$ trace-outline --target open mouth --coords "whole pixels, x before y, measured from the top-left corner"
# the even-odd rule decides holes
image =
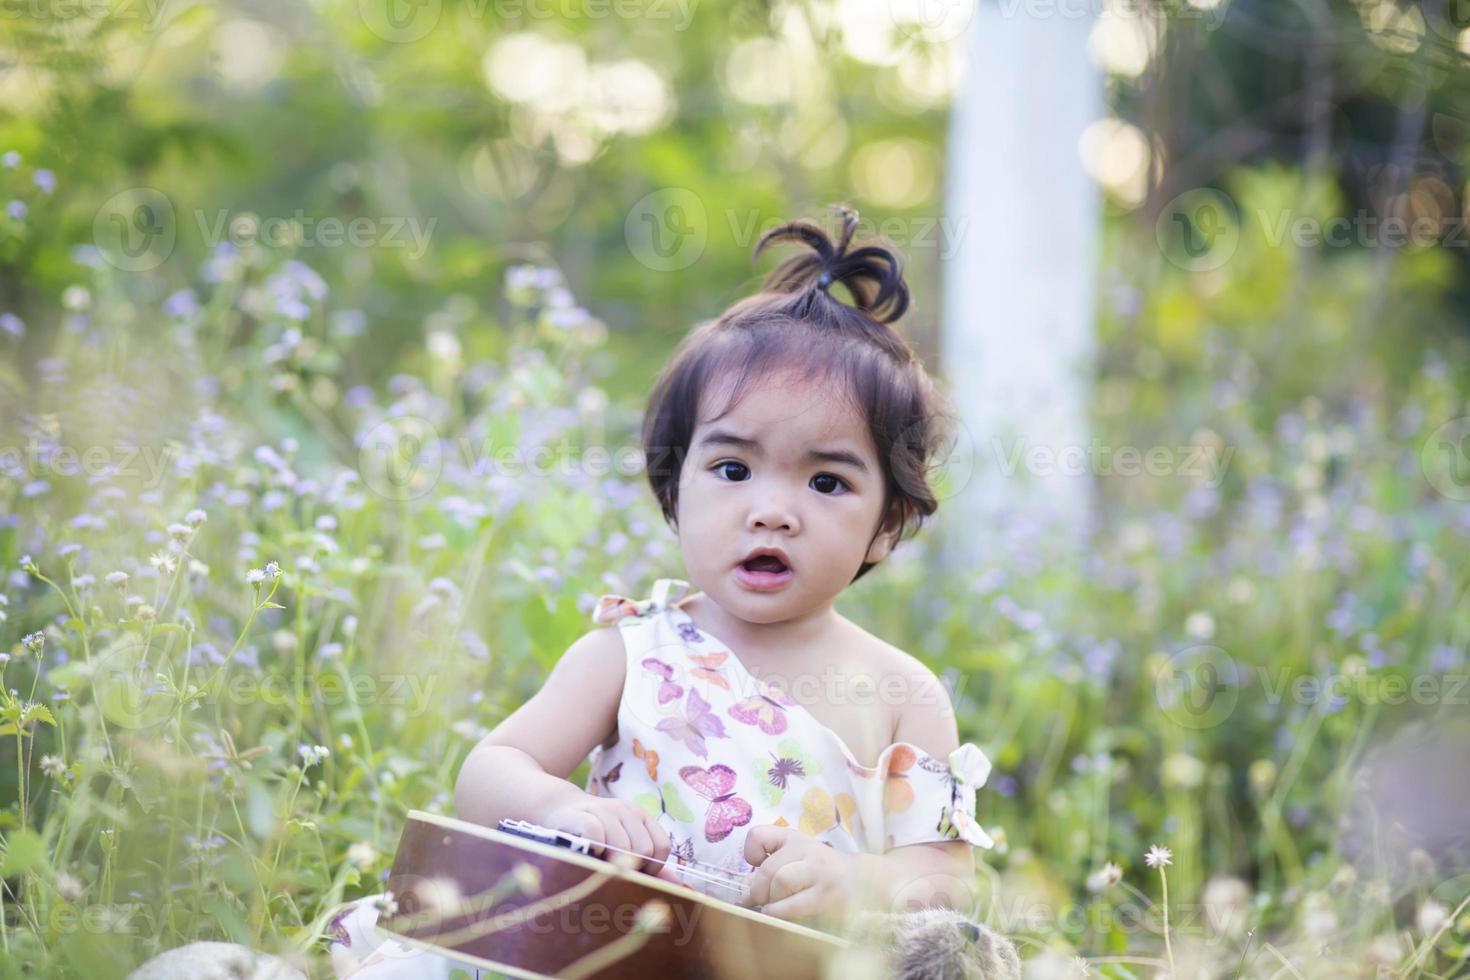
[[[789,570],[785,563],[775,556],[760,556],[741,563],[741,567],[751,572],[764,573],[781,573]]]
[[[734,575],[744,588],[758,592],[772,592],[784,588],[793,577],[793,571],[780,557],[773,555],[760,555],[748,559],[735,566]]]

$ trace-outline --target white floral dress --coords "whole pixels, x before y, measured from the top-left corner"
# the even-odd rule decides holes
[[[715,873],[681,876],[695,889],[729,901],[738,897],[720,876],[736,879],[754,870],[742,855],[746,833],[755,825],[792,826],[844,852],[878,853],[907,844],[961,840],[989,849],[994,843],[975,819],[975,792],[988,778],[991,763],[977,746],[966,742],[942,760],[903,740],[884,748],[872,768],[859,763],[843,740],[789,693],[748,672],[734,650],[698,627],[678,602],[689,589],[687,581],[666,578],[656,581],[650,599],[636,600],[617,595],[602,595],[592,614],[593,623],[617,625],[627,654],[615,741],[592,749],[586,789],[590,794],[629,799],[645,808],[669,832],[677,864]],[[364,899],[333,923],[333,956],[341,976],[362,980],[446,977],[454,967],[480,977],[473,965],[405,946],[375,929],[376,910]],[[380,942],[364,959],[364,946]]]

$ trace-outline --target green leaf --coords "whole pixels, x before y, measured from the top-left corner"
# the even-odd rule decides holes
[[[246,783],[246,812],[247,822],[253,834],[262,840],[266,840],[273,834],[276,824],[274,801],[267,787],[257,780],[252,779]]]
[[[35,704],[30,707],[28,714],[32,718],[55,727],[56,723],[54,717],[47,707],[43,705]]]
[[[25,829],[8,835],[6,854],[0,860],[0,876],[8,877],[40,869],[47,865],[43,839],[36,831]]]

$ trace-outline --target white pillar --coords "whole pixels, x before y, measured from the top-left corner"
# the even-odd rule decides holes
[[[950,226],[965,229],[943,268],[942,364],[964,426],[957,453],[971,443],[973,466],[959,493],[943,502],[938,517],[946,564],[963,567],[990,550],[986,531],[1000,515],[1030,515],[1053,531],[1079,531],[1091,517],[1095,488],[1092,472],[1069,476],[1057,462],[1047,474],[1046,459],[1074,446],[1067,470],[1085,469],[1090,435],[1084,418],[1095,342],[1094,300],[1100,215],[1100,190],[1082,165],[1078,138],[1103,112],[1101,76],[1086,51],[1093,18],[1084,5],[1030,3],[1025,0],[980,0],[968,29],[966,75],[953,108],[945,209]]]

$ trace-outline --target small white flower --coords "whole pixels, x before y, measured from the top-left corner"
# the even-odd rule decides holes
[[[144,621],[151,621],[155,619],[157,615],[156,609],[152,605],[144,603],[140,606],[136,613],[137,618]]]
[[[66,766],[63,760],[59,756],[47,754],[42,756],[40,763],[41,770],[54,778],[59,778],[66,772]]]
[[[207,515],[205,511],[196,508],[189,511],[183,521],[191,527],[196,528],[203,524],[207,519]]]
[[[188,564],[188,570],[190,574],[201,577],[208,577],[210,569],[208,565],[196,559],[191,559]]]
[[[250,569],[246,575],[247,584],[258,585],[264,581],[266,574],[262,569]]]
[[[1207,612],[1201,611],[1196,611],[1189,614],[1185,623],[1185,632],[1194,639],[1208,640],[1213,637],[1216,629],[1214,618]]]
[[[38,573],[38,568],[31,555],[27,554],[22,556],[19,562],[19,567],[25,571],[34,574]]]
[[[182,543],[188,540],[194,532],[194,528],[184,524],[176,523],[168,524],[167,531],[174,540]]]
[[[381,895],[374,899],[373,904],[380,910],[380,918],[389,918],[395,915],[398,909],[398,905],[392,891],[386,891]]]
[[[1146,864],[1151,868],[1160,868],[1169,866],[1172,862],[1172,851],[1167,847],[1153,844],[1145,855]]]
[[[1086,886],[1089,891],[1100,892],[1118,883],[1122,877],[1122,870],[1118,865],[1112,862],[1107,862],[1103,867],[1093,872],[1086,880]]]
[[[1449,920],[1448,911],[1444,905],[1433,899],[1427,899],[1420,907],[1417,914],[1417,924],[1421,933],[1428,937],[1436,936]]]
[[[298,747],[298,753],[302,756],[304,768],[309,768],[322,762],[330,755],[330,751],[327,747],[320,745],[309,745],[303,744]]]
[[[83,882],[74,875],[68,872],[61,872],[56,876],[55,887],[62,898],[68,901],[74,901],[81,897],[85,888]]]
[[[272,635],[272,644],[274,649],[280,653],[287,653],[294,649],[296,645],[296,637],[291,631],[283,629],[275,631]]]
[[[125,602],[126,607],[130,612],[142,605],[145,601],[143,597],[135,594],[126,597]]]
[[[277,562],[273,560],[266,563],[263,570],[265,575],[270,579],[274,579],[280,576],[281,572],[281,568]]]
[[[171,574],[175,569],[177,564],[177,560],[174,556],[164,552],[157,552],[150,556],[149,561],[152,566],[163,574]]]
[[[121,571],[114,571],[106,575],[104,579],[108,584],[115,587],[121,591],[125,589],[129,580],[128,573]]]
[[[22,641],[27,650],[32,654],[39,655],[44,647],[45,637],[42,632],[38,631],[24,636]]]
[[[379,853],[375,847],[364,841],[358,841],[350,846],[347,853],[348,861],[362,870],[366,870],[372,867],[379,859]]]

